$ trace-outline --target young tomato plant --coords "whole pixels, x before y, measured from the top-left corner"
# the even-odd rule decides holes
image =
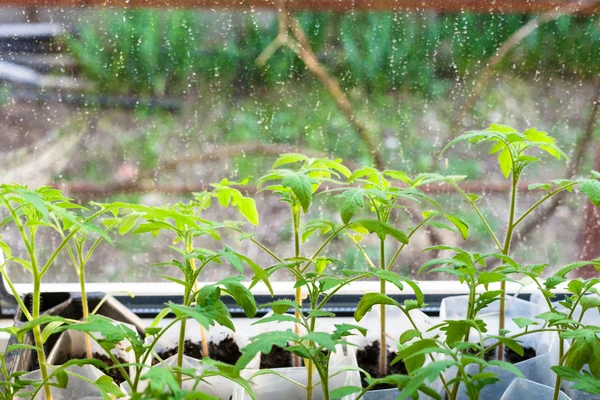
[[[472,143],[492,143],[491,154],[497,153],[500,168],[505,178],[510,179],[510,202],[504,240],[501,242],[477,206],[479,196],[465,193],[454,181],[445,180],[459,192],[473,209],[489,234],[499,252],[505,256],[509,256],[515,230],[524,219],[546,201],[557,194],[566,190],[571,192],[576,185],[596,206],[600,205],[600,190],[599,173],[594,171],[591,178],[574,180],[560,179],[547,183],[530,185],[529,190],[540,189],[544,190],[546,194],[522,214],[517,217],[517,202],[519,183],[525,169],[528,165],[542,161],[538,154],[549,154],[560,160],[567,157],[557,146],[554,139],[546,133],[533,128],[520,132],[508,126],[492,124],[487,130],[470,132],[458,137],[445,146],[441,154],[458,142],[465,141]],[[500,299],[499,330],[503,330],[505,326],[505,281],[501,281],[501,287],[502,293]],[[503,360],[503,343],[499,344],[498,359]]]
[[[41,310],[41,283],[43,278],[52,266],[60,253],[79,232],[89,233],[94,232],[110,242],[106,232],[89,223],[100,214],[96,213],[85,219],[79,218],[68,209],[82,208],[73,203],[58,190],[47,187],[41,187],[33,191],[23,186],[15,185],[1,185],[0,190],[0,202],[9,213],[9,217],[4,220],[2,224],[12,222],[16,227],[26,250],[26,255],[22,257],[17,257],[7,253],[7,257],[0,269],[2,275],[19,305],[26,319],[30,321],[39,319]],[[32,294],[32,306],[31,310],[24,304],[6,271],[7,263],[15,263],[19,265],[32,276],[33,289]],[[43,229],[64,232],[68,232],[44,262],[38,253],[36,235]],[[45,353],[43,347],[45,340],[39,325],[34,325],[32,329],[40,371],[43,381],[47,382],[48,370]],[[46,399],[51,400],[52,396],[49,384],[45,383],[43,386]],[[2,250],[6,253],[9,249],[5,243]]]
[[[350,183],[358,184],[362,186],[346,189],[336,197],[343,199],[340,215],[348,236],[358,247],[380,281],[380,296],[386,296],[386,281],[391,280],[399,281],[405,279],[395,275],[391,271],[395,263],[412,236],[421,228],[427,226],[446,228],[452,230],[456,230],[436,219],[442,218],[454,225],[465,240],[468,235],[468,225],[457,215],[444,213],[438,204],[419,190],[418,186],[431,181],[420,177],[413,180],[405,172],[390,170],[381,172],[372,168],[362,168],[353,172],[349,179]],[[393,212],[405,208],[401,203],[408,201],[415,203],[425,202],[432,205],[435,209],[423,212],[423,219],[406,234],[390,225],[390,218]],[[386,318],[385,305],[381,305],[380,315],[380,345],[379,376],[387,376]],[[379,267],[375,266],[359,243],[361,236],[365,233],[376,233],[379,240]],[[391,260],[386,262],[386,236],[390,236],[400,243]],[[366,206],[375,214],[376,219],[362,218],[353,219],[356,214]],[[396,186],[391,182],[398,182],[404,186]]]
[[[296,329],[284,331],[273,331],[251,338],[251,343],[243,349],[243,354],[236,364],[236,369],[241,371],[258,353],[269,354],[274,346],[282,347],[299,358],[304,359],[307,371],[306,398],[312,400],[316,384],[312,381],[312,375],[316,371],[319,377],[324,399],[338,398],[344,395],[361,391],[359,387],[344,386],[329,390],[329,379],[338,374],[349,370],[345,369],[330,374],[330,359],[335,351],[343,351],[341,345],[352,345],[345,340],[348,336],[358,333],[365,335],[367,329],[349,324],[336,324],[334,331],[329,333],[317,330],[317,318],[336,317],[333,313],[323,310],[332,297],[345,286],[353,282],[368,277],[369,273],[357,274],[353,271],[344,271],[344,276],[336,276],[323,273],[325,268],[319,266],[320,261],[314,262],[315,271],[300,271],[297,267],[305,262],[301,260],[290,260],[266,269],[268,276],[281,269],[287,269],[297,278],[295,286],[305,288],[309,301],[308,310],[304,311],[297,302],[289,300],[279,300],[260,306],[272,308],[274,314],[259,320],[254,324],[274,323],[293,323]],[[294,310],[294,315],[285,314],[290,308]],[[263,370],[260,374],[269,373]],[[305,386],[300,383],[296,382],[299,386]]]
[[[342,164],[340,159],[332,160],[323,158],[311,159],[303,154],[282,154],[274,163],[268,174],[260,178],[258,182],[259,188],[266,183],[270,185],[261,189],[277,193],[283,201],[289,204],[292,219],[294,236],[294,254],[292,258],[298,261],[297,272],[301,275],[319,255],[330,240],[326,241],[317,253],[309,259],[301,258],[301,243],[300,236],[302,212],[307,213],[313,199],[313,195],[325,181],[335,182],[332,178],[339,178],[341,174],[346,178],[350,176],[350,170]],[[302,289],[297,284],[295,298],[300,310],[302,309]],[[291,164],[296,165],[301,164],[295,169],[279,168]],[[295,318],[300,318],[299,311]],[[301,279],[296,274],[296,280]],[[298,364],[298,358],[295,363]]]
[[[507,274],[522,274],[532,280],[543,297],[550,311],[539,316],[548,326],[557,330],[559,337],[559,352],[558,357],[559,365],[551,367],[556,374],[553,400],[558,400],[562,379],[576,382],[575,388],[597,395],[600,394],[600,385],[596,384],[600,376],[600,327],[584,324],[584,318],[588,312],[597,314],[600,309],[600,294],[596,287],[600,282],[599,278],[567,280],[566,275],[581,267],[592,265],[600,271],[600,259],[574,262],[561,268],[551,275],[544,279],[540,276],[548,264],[520,265],[515,263],[504,266],[503,272]],[[561,285],[568,291],[564,299],[558,303],[551,302],[555,296],[554,292]],[[523,320],[520,325],[527,327],[539,324],[533,321]],[[587,363],[589,370],[580,373]],[[566,350],[566,341],[570,341],[570,348]]]
[[[489,353],[497,347],[505,346],[521,356],[524,354],[524,349],[516,339],[527,334],[540,332],[540,330],[519,332],[509,336],[507,331],[502,331],[497,335],[488,335],[487,324],[477,315],[492,303],[501,300],[504,290],[490,290],[489,285],[513,280],[508,277],[516,263],[511,258],[500,253],[492,253],[484,254],[468,252],[456,247],[444,246],[434,246],[424,250],[436,250],[453,251],[455,256],[430,260],[421,267],[419,273],[428,272],[446,273],[456,276],[460,282],[468,287],[468,299],[465,319],[444,321],[435,327],[444,333],[444,338],[436,340],[436,345],[444,349],[439,353],[448,354],[461,365],[451,364],[457,368],[456,376],[445,383],[449,399],[457,399],[459,385],[463,383],[470,398],[479,398],[480,391],[487,385],[497,381],[493,374],[489,376],[489,380],[484,379],[473,381],[477,374],[483,374],[487,367],[496,366],[522,377],[521,372],[511,364],[500,360],[490,360]],[[422,349],[421,345],[414,347],[412,345],[401,353],[401,357],[408,358],[413,357],[413,353]],[[501,261],[501,265],[489,271],[485,270],[486,264]],[[471,332],[475,332],[478,342],[470,344]],[[476,374],[466,369],[469,364],[475,364]],[[486,341],[491,340],[495,343],[486,347]],[[521,326],[523,321],[516,321],[517,325]],[[478,291],[481,286],[483,290]]]
[[[221,263],[222,258],[226,260],[243,275],[242,261],[247,259],[226,246],[224,250],[216,252],[202,248],[195,248],[194,238],[207,237],[219,241],[221,237],[218,229],[229,226],[212,222],[200,217],[202,212],[210,207],[212,198],[217,198],[222,206],[226,207],[230,205],[237,208],[248,221],[258,225],[258,213],[253,199],[243,196],[240,191],[230,186],[246,183],[229,182],[224,179],[218,184],[213,184],[214,190],[196,194],[193,200],[186,204],[180,203],[172,206],[154,207],[113,204],[113,209],[122,206],[134,211],[123,218],[121,233],[125,234],[132,229],[134,234],[150,232],[155,236],[163,230],[175,235],[174,245],[170,248],[181,254],[181,259],[155,264],[159,266],[174,266],[182,272],[184,279],[172,276],[164,276],[168,280],[183,286],[183,303],[179,312],[193,306],[202,290],[198,285],[198,277],[205,267],[213,263]],[[183,361],[186,319],[182,319],[177,353],[179,369]],[[247,293],[237,285],[233,293],[226,292],[242,302],[243,309],[253,317],[255,310],[247,301],[237,297]],[[201,342],[203,354],[208,357],[208,343],[205,330],[205,324],[201,324]],[[247,263],[258,274],[260,269],[253,262]],[[143,222],[133,229],[140,218]],[[178,306],[170,306],[175,312]],[[180,384],[183,378],[179,375]]]

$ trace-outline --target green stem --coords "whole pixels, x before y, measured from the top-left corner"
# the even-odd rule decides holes
[[[4,280],[8,285],[14,297],[22,311],[27,320],[29,321],[33,320],[33,317],[23,302],[21,297],[19,293],[10,279],[3,267],[0,272]]]
[[[39,325],[36,325],[33,329],[35,343],[37,350],[38,362],[42,379],[43,380],[47,380],[48,375],[46,359],[41,333],[41,329]],[[37,265],[33,266],[34,276],[33,301],[32,314],[33,319],[39,318],[40,314],[40,297],[41,293],[40,289],[41,283],[38,276]],[[44,389],[46,400],[52,400],[51,386],[47,384],[44,384]]]
[[[292,203],[291,209],[293,222],[294,236],[294,257],[299,259],[300,255],[300,240],[299,235],[300,213],[298,206]],[[296,318],[299,319],[301,318],[302,306],[302,287],[297,287],[295,291],[295,300],[298,306],[298,308],[295,313]],[[293,360],[296,367],[300,366],[300,360],[296,355]],[[300,333],[300,328],[298,324],[295,324],[295,333],[298,334]],[[308,379],[311,380],[311,372],[307,368],[308,374]],[[302,272],[300,266],[297,267],[297,269],[300,275]],[[296,275],[296,282],[300,281],[299,280],[299,275]],[[309,388],[307,396],[309,395],[311,389]]]
[[[516,206],[516,202],[519,176],[515,173],[515,169],[513,167],[512,179],[511,198],[509,219],[504,244],[502,250],[503,255],[508,256],[510,252],[510,247],[515,225],[514,225]],[[499,332],[505,329],[505,314],[506,298],[505,294],[506,286],[506,281],[501,281],[501,292],[499,306],[499,327],[498,325]],[[504,356],[504,344],[500,342],[497,353],[497,359],[502,361]]]
[[[177,367],[181,370],[183,363],[184,349],[185,336],[186,324],[186,319],[181,320],[179,339],[178,345],[177,360]],[[183,376],[181,371],[177,372],[177,378],[180,388],[184,389],[183,388]]]
[[[469,286],[469,295],[467,315],[467,320],[473,319],[473,308],[475,303],[476,289],[475,282],[471,282]],[[450,395],[450,399],[455,399],[457,395],[460,383],[460,378],[462,373],[459,368],[455,377],[456,381],[453,386]],[[470,327],[467,327],[465,334],[465,342],[469,342],[470,331]]]
[[[316,257],[318,257],[320,254],[336,235],[343,230],[344,230],[345,226],[344,226],[332,232],[332,233],[319,248],[313,255],[306,263],[302,268],[302,272],[306,271]]]
[[[548,193],[548,194],[533,205],[518,218],[513,224],[513,228],[520,224],[527,216],[543,203],[555,195],[576,185],[579,182],[572,182],[553,191]]]
[[[387,375],[387,357],[386,334],[386,309],[384,304],[381,305],[380,320],[380,351],[379,368],[380,376],[383,377]],[[386,267],[385,260],[385,241],[380,239],[380,267],[383,271]],[[386,293],[386,283],[384,279],[380,279],[380,293],[384,296]]]
[[[81,249],[81,245],[78,245],[77,248],[78,252],[79,268],[78,274],[82,299],[82,310],[83,320],[87,321],[89,314],[89,308],[87,298],[85,283],[85,266],[82,255]],[[86,354],[87,358],[92,358],[92,354],[90,338],[86,332],[85,337],[85,344]]]
[[[34,247],[35,231],[33,227],[30,227],[31,241],[27,238],[24,228],[14,210],[8,201],[2,198],[14,221],[26,246],[30,259],[32,269],[33,279],[32,309],[31,318],[36,320],[40,315],[41,277],[37,263]],[[33,329],[34,339],[37,350],[38,362],[40,369],[42,380],[47,381],[48,376],[45,353],[42,339],[40,326],[36,325]],[[46,396],[46,400],[52,400],[51,387],[47,384],[42,385]]]
[[[141,364],[145,364],[152,353],[152,351],[155,347],[156,344],[161,337],[174,325],[182,319],[175,318],[174,320],[167,325],[158,333],[148,349],[141,360]],[[139,382],[141,377],[141,372],[144,366],[136,366],[136,375],[132,387],[132,392],[136,393]]]
[[[269,249],[264,245],[262,243],[251,237],[248,239],[264,251],[279,263],[283,263],[283,260],[277,256],[274,252]],[[244,233],[244,231],[238,228],[232,227],[228,227],[231,229],[239,233]]]
[[[354,237],[354,236],[349,233],[345,231],[346,235],[353,241],[367,262],[373,269],[377,268],[370,258],[366,253],[360,244]]]
[[[558,400],[560,392],[560,388],[562,379],[560,375],[556,374],[555,387],[554,386],[553,400]],[[564,353],[564,339],[560,338],[559,341],[559,360],[562,360]]]

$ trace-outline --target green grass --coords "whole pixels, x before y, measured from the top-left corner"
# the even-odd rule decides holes
[[[242,94],[256,86],[269,86],[306,79],[306,71],[299,59],[289,50],[279,50],[261,70],[254,61],[277,34],[276,20],[260,14],[217,16],[208,12],[137,10],[121,12],[100,12],[94,20],[79,27],[79,34],[68,39],[68,48],[81,65],[85,76],[97,83],[99,91],[110,93],[133,93],[143,95],[188,95],[200,81],[226,82]],[[504,41],[532,17],[524,15],[443,14],[428,13],[300,13],[298,17],[319,57],[346,88],[359,87],[371,92],[398,90],[418,91],[431,96],[442,96],[451,85],[451,80],[472,77]],[[516,71],[519,75],[536,76],[556,76],[580,79],[590,79],[600,74],[600,26],[598,17],[563,16],[554,21],[543,25],[508,55],[498,68],[502,71]]]

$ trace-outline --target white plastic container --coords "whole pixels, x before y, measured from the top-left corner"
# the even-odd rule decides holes
[[[241,371],[241,375],[248,380],[255,394],[257,399],[280,400],[305,400],[307,395],[306,388],[300,385],[306,386],[308,381],[308,375],[305,367],[292,367],[272,369],[280,375],[271,374],[255,375],[261,371],[249,369]],[[350,351],[345,353],[341,346],[331,355],[329,371],[330,377],[328,383],[330,391],[346,386],[360,386],[361,382],[357,367],[355,353]],[[319,375],[315,372],[313,376],[313,400],[320,400],[324,398]],[[247,400],[251,398],[240,385],[235,385],[232,400]],[[343,397],[342,400],[354,400],[359,395],[356,393]],[[355,370],[345,370],[349,368]]]
[[[85,380],[79,379],[73,376],[69,376],[69,381],[67,387],[63,389],[55,387],[51,387],[53,400],[62,400],[85,399],[89,400],[96,399],[101,400],[102,396],[99,390],[93,385]],[[90,380],[95,381],[105,374],[92,365],[85,365],[81,367],[77,366],[72,366],[65,369]],[[21,377],[22,380],[41,380],[41,374],[39,369],[26,374]],[[45,399],[44,390],[42,387],[34,398],[34,400],[40,400]],[[49,367],[49,372],[55,368]],[[50,380],[56,383],[56,379]]]
[[[500,400],[515,400],[519,399],[536,400],[549,400],[553,398],[554,388],[549,386],[544,385],[528,380],[520,378],[516,378],[511,383],[502,396]],[[560,392],[558,399],[561,400],[572,400],[565,393]]]
[[[86,354],[85,341],[86,333],[81,331],[67,330],[61,334],[48,356],[47,361],[50,365],[60,365],[71,359],[87,358]],[[116,345],[110,352],[118,359],[122,359],[124,363],[131,364],[136,364],[134,352],[130,348],[130,343],[125,340]],[[90,342],[92,354],[107,355],[107,352],[100,345],[90,338]],[[134,380],[136,376],[136,368],[133,366],[123,368],[128,368],[128,372],[130,379]],[[114,321],[115,324],[122,324],[126,325],[135,332],[135,327],[132,325]],[[95,333],[94,337],[100,337],[100,333]]]
[[[578,390],[572,389],[574,383],[563,380],[562,387],[572,400],[599,400],[600,396]],[[600,313],[592,309],[586,311],[581,322],[585,325],[600,326]],[[537,292],[531,295],[531,301],[543,307],[546,311],[550,310],[545,299],[541,293]],[[582,308],[579,304],[573,313],[573,319],[577,320],[581,317]],[[553,307],[560,312],[565,312],[568,310],[557,302],[552,302]],[[567,351],[570,341],[565,339],[565,352]],[[595,294],[589,294],[590,297],[599,297]],[[589,371],[588,367],[584,365],[584,369]],[[557,365],[558,361],[555,361],[553,365]]]
[[[247,335],[241,332],[251,332],[254,330],[245,322],[239,322],[236,327],[236,333],[227,328],[219,325],[214,326],[206,332],[207,341],[216,344],[229,337],[233,338],[240,350],[247,345],[249,341]],[[216,376],[214,377],[206,378],[205,382],[201,382],[196,389],[224,400],[228,400],[231,398],[235,384],[231,381],[222,377]],[[175,348],[178,346],[181,323],[176,323],[168,329],[158,341],[154,348],[155,352],[159,353],[167,349]],[[201,326],[196,320],[187,320],[185,332],[185,340],[189,340],[195,343],[201,343]],[[205,367],[198,359],[184,355],[182,367],[195,369],[202,373]],[[172,367],[177,365],[177,355],[174,355],[151,367],[158,368]],[[248,365],[249,368],[258,368],[260,361],[258,355]],[[189,390],[193,387],[194,381],[190,379],[184,381],[184,389]],[[143,390],[148,383],[142,379],[138,390]],[[123,384],[121,387],[125,392],[130,393],[129,385]],[[161,321],[166,324],[169,321]],[[150,365],[153,362],[149,360]]]
[[[557,336],[551,332],[542,332],[524,336],[519,339],[523,347],[532,347],[536,352],[536,357],[514,364],[523,374],[526,379],[545,385],[552,386],[555,380],[555,375],[550,366],[558,364],[558,353]],[[506,301],[505,326],[511,333],[518,333],[524,331],[512,321],[513,318],[522,317],[536,320],[536,316],[544,312],[543,308],[536,304],[514,297],[508,297]],[[440,321],[466,319],[468,296],[455,296],[442,299],[440,311]],[[500,381],[492,385],[488,385],[482,390],[480,400],[497,400],[517,376],[498,367],[490,367],[485,370],[496,373]],[[488,331],[486,335],[498,335],[499,302],[494,302],[477,315],[486,323]],[[453,369],[446,370],[446,379],[451,380],[457,372]],[[468,399],[463,386],[459,390],[459,399]],[[473,364],[467,367],[469,373],[474,373],[478,367]],[[477,340],[477,335],[472,332],[471,341]],[[544,320],[539,320],[540,326],[544,324]]]
[[[386,344],[387,350],[394,353],[398,353],[398,344],[401,336],[406,330],[415,329],[405,314],[399,308],[392,306],[385,306],[386,314]],[[367,336],[353,336],[348,340],[355,344],[359,349],[363,349],[367,345],[380,340],[380,324],[381,306],[376,306],[357,324],[368,329]],[[436,336],[436,331],[427,332],[433,325],[431,318],[419,310],[416,309],[409,312],[411,318],[425,338]],[[370,390],[364,398],[371,399],[379,398],[383,396],[393,396],[393,393],[399,394],[397,389]],[[443,384],[439,378],[429,384],[430,387],[439,392],[443,389]],[[419,391],[419,399],[428,399],[430,398]],[[425,365],[431,362],[430,358],[426,356]],[[433,357],[437,359],[438,355],[432,354]]]

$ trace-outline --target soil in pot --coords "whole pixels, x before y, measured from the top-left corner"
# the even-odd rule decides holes
[[[509,348],[504,348],[504,360],[510,363],[515,364],[527,360],[536,356],[537,354],[534,348],[528,347],[523,347],[524,352],[524,356],[521,356]],[[495,360],[497,356],[497,348],[485,354],[484,359],[487,361]],[[470,349],[466,352],[474,355],[476,351]]]
[[[240,349],[235,341],[232,337],[227,337],[217,344],[213,342],[208,342],[208,348],[210,356],[212,359],[233,365],[235,364],[241,355]],[[203,358],[201,342],[194,342],[188,339],[184,343],[184,355],[198,359],[202,359]],[[164,360],[177,354],[178,349],[175,345],[174,347],[167,349],[157,353],[160,358]],[[158,359],[153,359],[152,364],[154,365],[158,363]]]
[[[282,348],[278,346],[273,346],[270,353],[261,355],[260,369],[284,368],[293,366],[293,358],[291,353]]]
[[[232,337],[228,337],[224,339],[218,344],[213,343],[215,342],[209,342],[209,349],[210,357],[215,360],[223,362],[229,364],[234,365],[241,356],[240,350],[236,342]]]
[[[358,366],[370,374],[372,378],[378,378],[382,377],[379,371],[380,342],[377,340],[361,349],[356,352]],[[388,375],[399,374],[408,375],[405,365],[401,360],[393,365],[390,365],[391,361],[397,356],[397,352],[387,352],[388,370]],[[396,386],[390,385],[378,385],[373,389],[382,389],[393,388]],[[365,380],[365,375],[361,373],[361,379],[363,388],[369,386]]]
[[[186,339],[184,343],[184,355],[198,359],[203,358],[202,351],[201,342],[194,342],[188,339]],[[178,346],[174,346],[176,347],[169,348],[157,353],[159,357],[163,360],[165,360],[177,354],[178,350]],[[156,358],[152,360],[152,366],[159,362]]]
[[[530,347],[523,347],[524,353],[523,357],[512,350],[507,348],[505,350],[504,357],[505,361],[515,364],[532,358],[537,356],[536,350]]]

